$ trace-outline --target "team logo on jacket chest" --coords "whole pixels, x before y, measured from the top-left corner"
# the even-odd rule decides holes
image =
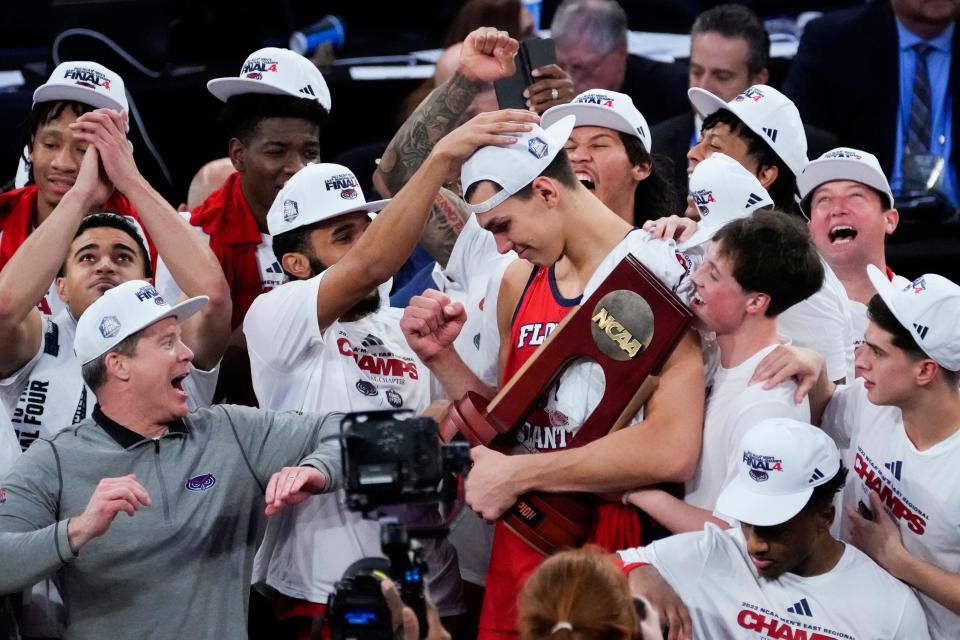
[[[196,492],[205,491],[213,487],[216,483],[215,475],[207,473],[209,474],[201,474],[188,479],[184,485],[187,490]]]

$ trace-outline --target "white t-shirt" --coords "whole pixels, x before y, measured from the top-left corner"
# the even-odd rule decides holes
[[[93,394],[83,381],[80,366],[73,348],[76,322],[67,308],[54,317],[42,316],[42,332],[41,343],[35,356],[15,373],[0,381],[0,399],[10,416],[22,449],[26,450],[37,438],[48,438],[90,416],[96,401]],[[184,382],[190,410],[212,404],[219,372],[219,365],[210,371],[201,371],[190,364],[190,374]]]
[[[822,355],[826,361],[829,379],[834,381],[853,377],[853,351],[854,333],[846,291],[830,267],[821,259],[825,273],[823,285],[817,293],[789,308],[778,317],[778,332],[789,338],[793,345],[813,349]]]
[[[0,403],[0,482],[12,466],[21,453],[21,449],[18,442],[17,435],[13,428],[12,424],[5,408]]]
[[[857,508],[860,502],[869,508],[868,490],[878,494],[886,505],[886,511],[897,522],[905,548],[918,557],[953,573],[960,573],[960,493],[956,489],[960,484],[960,431],[927,450],[918,451],[907,436],[900,410],[895,407],[874,405],[869,400],[862,380],[858,379],[852,385],[837,387],[824,415],[822,428],[841,443],[849,440],[852,460],[850,475],[853,490],[845,493],[851,506]],[[960,632],[960,616],[918,592],[928,620],[931,634],[934,638],[956,638]]]
[[[501,279],[505,270],[516,258],[515,251],[499,254],[493,234],[481,228],[472,214],[467,220],[455,243],[445,269],[435,264],[432,277],[437,289],[463,304],[467,315],[466,321],[454,344],[455,349],[469,369],[486,385],[496,388],[499,383],[498,365],[500,336],[498,326],[497,308]],[[492,543],[494,526],[486,522],[471,509],[463,509],[452,525],[447,539],[456,548],[461,578],[475,584],[485,585]]]
[[[806,397],[800,405],[795,403],[793,397],[796,390],[796,382],[789,380],[769,390],[764,390],[762,384],[748,384],[758,363],[777,346],[773,345],[761,350],[734,368],[717,367],[711,380],[707,380],[707,389],[702,448],[695,475],[686,485],[685,503],[713,512],[721,489],[736,475],[736,461],[734,455],[745,433],[761,421],[768,418],[789,418],[809,423],[810,416],[809,403]]]
[[[645,562],[654,566],[689,608],[695,638],[710,638],[816,640],[923,640],[929,637],[922,609],[911,590],[888,574],[868,557],[851,545],[847,545],[838,563],[827,573],[810,577],[786,573],[774,580],[760,577],[748,555],[744,538],[739,527],[723,530],[709,523],[704,531],[675,535],[643,547],[619,552],[624,563]]]
[[[324,273],[305,281],[291,281],[262,295],[254,301],[244,321],[254,389],[262,409],[314,412],[410,409],[421,413],[431,402],[431,374],[406,343],[398,325],[402,310],[387,307],[354,322],[335,321],[321,333],[317,320],[317,294]],[[333,494],[322,494],[280,513],[269,521],[264,540],[255,560],[253,583],[265,582],[285,595],[323,604],[348,566],[362,557],[381,555],[379,524],[347,509],[343,490]],[[440,608],[445,604],[439,586],[448,587],[451,574],[459,581],[453,547],[435,548],[426,555],[431,569],[428,582]],[[445,615],[457,612],[440,609]]]
[[[287,278],[273,252],[271,235],[261,233],[261,242],[256,249],[256,256],[260,274],[262,291],[267,291],[277,287],[286,282]],[[158,262],[155,272],[155,287],[165,299],[172,301],[179,300],[184,293],[172,276],[168,268],[162,259],[158,258]],[[199,227],[192,227],[208,244],[209,236]],[[180,212],[189,224],[190,212]]]

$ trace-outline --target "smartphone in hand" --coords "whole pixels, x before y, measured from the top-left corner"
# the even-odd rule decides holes
[[[526,100],[523,96],[523,91],[537,80],[532,75],[533,70],[549,64],[555,64],[556,60],[554,40],[548,38],[530,38],[521,42],[519,51],[516,58],[516,71],[512,76],[495,81],[494,87],[500,109],[514,108],[519,109],[527,109]]]

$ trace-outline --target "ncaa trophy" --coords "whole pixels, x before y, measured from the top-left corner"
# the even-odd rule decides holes
[[[546,393],[568,364],[581,357],[597,362],[604,374],[605,386],[600,401],[570,441],[569,447],[580,447],[626,425],[653,392],[655,377],[689,326],[693,316],[687,306],[632,255],[627,255],[582,305],[568,315],[491,401],[471,391],[452,405],[440,426],[441,437],[447,441],[460,432],[472,446],[480,444],[507,452],[512,442],[510,436],[542,402]],[[533,493],[523,495],[501,518],[519,537],[545,555],[586,543],[596,522],[596,500],[591,494]]]

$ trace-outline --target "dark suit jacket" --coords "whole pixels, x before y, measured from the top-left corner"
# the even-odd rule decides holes
[[[892,8],[888,2],[873,2],[854,8],[833,12],[811,22],[806,26],[798,51],[784,85],[784,91],[796,104],[804,120],[835,133],[842,145],[869,151],[876,155],[888,176],[892,174],[899,99],[899,65],[897,28]],[[960,104],[960,37],[954,35],[950,87],[954,105]],[[953,139],[952,163],[957,167],[960,144],[960,117],[955,116],[952,123]]]
[[[686,66],[678,63],[666,63],[631,54],[628,57],[624,83],[620,91],[630,96],[650,127],[689,108],[689,104],[686,94],[688,82],[688,70]]]
[[[686,208],[687,182],[687,155],[693,134],[694,116],[691,109],[651,128],[651,135],[653,142],[653,153],[666,155],[673,161],[674,167],[673,179],[678,192],[678,212]],[[838,146],[837,136],[804,122],[804,128],[808,146],[807,157],[814,160],[825,152]]]

